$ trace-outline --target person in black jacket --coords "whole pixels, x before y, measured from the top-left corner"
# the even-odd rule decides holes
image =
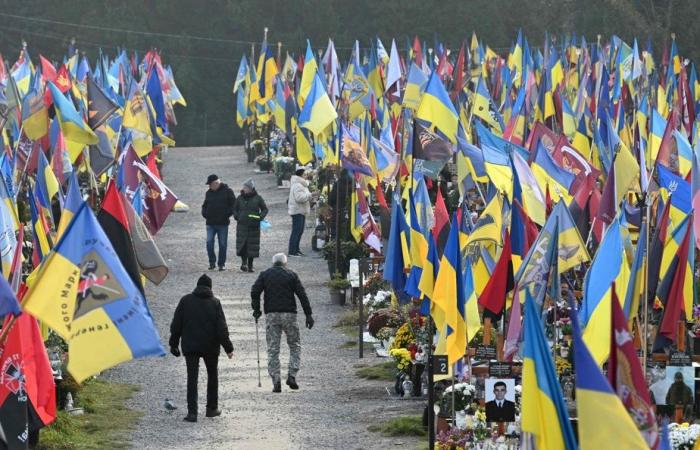
[[[214,242],[215,236],[218,236],[218,248],[219,246],[218,265],[219,271],[225,270],[225,265],[227,253],[227,247],[228,229],[230,222],[230,218],[233,214],[235,203],[235,196],[232,189],[222,182],[216,174],[210,174],[206,183],[210,187],[205,195],[205,199],[201,209],[202,216],[206,219],[207,237],[206,245],[209,262],[209,270],[214,270],[217,262],[216,254],[214,250]]]
[[[268,359],[268,372],[273,382],[273,392],[281,392],[280,362],[279,358],[280,344],[282,332],[286,334],[290,352],[288,375],[286,383],[290,388],[295,390],[299,388],[295,378],[300,366],[301,347],[299,329],[297,322],[297,309],[295,295],[298,297],[306,317],[306,327],[311,329],[314,324],[311,307],[303,286],[297,274],[286,267],[287,259],[285,253],[279,253],[273,256],[273,267],[261,272],[251,290],[252,305],[253,313],[256,323],[262,314],[260,310],[260,296],[264,291],[264,311],[266,315],[266,336]]]
[[[233,346],[230,340],[226,321],[220,300],[213,296],[211,279],[204,273],[199,279],[193,292],[182,297],[177,307],[170,327],[171,335],[169,342],[171,353],[177,357],[181,356],[179,346],[181,341],[182,352],[185,357],[187,369],[187,393],[188,413],[184,420],[190,422],[197,422],[198,397],[197,388],[199,368],[199,359],[202,358],[206,367],[208,379],[207,384],[207,394],[206,417],[216,417],[222,413],[218,408],[218,360],[221,346],[230,360],[233,356]]]
[[[243,188],[235,203],[233,214],[234,218],[237,222],[236,233],[236,244],[237,254],[242,260],[241,271],[246,272],[253,272],[253,259],[259,257],[260,241],[260,222],[265,219],[268,209],[263,198],[256,192],[253,179],[247,179],[243,184]]]

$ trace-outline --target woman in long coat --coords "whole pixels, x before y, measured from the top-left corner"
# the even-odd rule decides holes
[[[244,272],[253,272],[253,259],[259,257],[260,241],[260,222],[267,216],[268,210],[263,198],[256,192],[252,178],[244,182],[241,194],[236,199],[233,216],[237,222],[236,237],[236,248],[237,254],[242,260],[241,270]]]

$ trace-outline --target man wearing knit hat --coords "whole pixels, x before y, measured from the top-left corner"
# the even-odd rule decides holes
[[[193,292],[181,298],[176,309],[170,328],[171,334],[169,342],[171,352],[176,358],[180,356],[180,340],[187,367],[187,393],[188,413],[184,420],[190,422],[196,422],[198,410],[198,395],[197,388],[200,357],[204,360],[207,372],[207,394],[206,417],[215,417],[220,415],[221,411],[218,407],[218,357],[222,346],[230,360],[233,356],[233,346],[229,337],[229,333],[221,303],[212,293],[212,281],[205,273],[199,279]]]

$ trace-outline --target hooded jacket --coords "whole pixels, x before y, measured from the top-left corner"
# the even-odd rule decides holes
[[[299,214],[308,215],[310,212],[310,207],[311,193],[308,188],[309,184],[309,181],[297,175],[292,175],[290,181],[290,189],[288,201],[288,211],[289,215],[294,215]]]
[[[213,296],[211,288],[199,284],[193,292],[182,297],[175,311],[170,329],[171,335],[169,342],[171,347],[178,347],[181,339],[183,355],[218,355],[222,346],[227,354],[233,352],[233,346],[230,340],[228,328],[220,300]]]

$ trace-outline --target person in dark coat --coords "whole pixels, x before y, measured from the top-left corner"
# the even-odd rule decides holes
[[[233,215],[237,222],[236,239],[237,254],[242,260],[241,271],[246,272],[253,272],[253,259],[259,257],[260,241],[260,223],[267,215],[268,209],[262,197],[256,192],[253,180],[248,178],[244,183],[240,194],[235,203]]]
[[[170,328],[171,334],[169,342],[171,352],[176,358],[180,356],[180,344],[186,361],[187,371],[187,395],[188,413],[184,420],[190,422],[196,422],[198,411],[198,395],[197,388],[199,368],[199,359],[203,358],[207,373],[207,394],[206,417],[215,417],[220,415],[221,411],[218,407],[218,360],[221,346],[230,360],[233,356],[234,349],[229,337],[229,333],[221,303],[212,293],[212,281],[205,273],[199,279],[193,292],[181,298],[176,309]]]
[[[328,197],[328,205],[332,208],[331,237],[335,239],[338,234],[340,235],[341,240],[346,240],[350,234],[349,229],[348,207],[351,203],[350,198],[353,187],[353,179],[346,169],[342,169],[338,179],[333,185],[330,193]],[[340,229],[340,233],[336,233],[336,205],[338,210]]]
[[[209,262],[209,270],[214,270],[217,263],[217,258],[214,249],[214,240],[218,235],[218,265],[219,271],[225,270],[225,265],[227,253],[227,248],[228,230],[235,203],[235,196],[231,188],[227,185],[221,182],[217,175],[211,174],[208,178],[206,184],[210,187],[205,195],[205,199],[201,209],[201,214],[206,220],[207,238],[206,245]]]
[[[300,335],[297,320],[297,308],[295,296],[299,299],[306,318],[305,323],[307,328],[311,329],[314,324],[310,303],[304,288],[297,274],[286,267],[287,259],[285,254],[279,253],[273,256],[273,266],[261,272],[251,289],[253,316],[256,322],[262,316],[260,297],[264,292],[264,302],[263,309],[266,316],[266,336],[268,359],[268,371],[273,383],[273,392],[277,393],[281,392],[281,372],[279,356],[281,336],[283,332],[286,336],[290,354],[287,379],[286,384],[293,390],[300,389],[295,379],[300,367],[301,351]]]

